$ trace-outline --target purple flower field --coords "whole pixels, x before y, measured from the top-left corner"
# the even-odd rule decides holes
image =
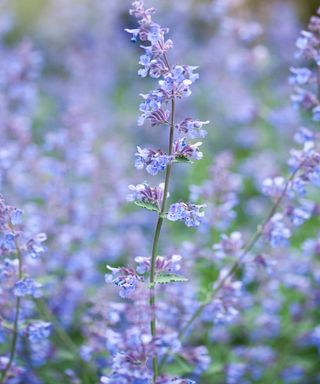
[[[185,0],[181,1],[51,0],[0,0],[0,384],[320,384],[320,2],[316,0]]]

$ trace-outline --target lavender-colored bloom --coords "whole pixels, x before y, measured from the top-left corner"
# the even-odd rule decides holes
[[[178,140],[173,143],[173,149],[172,147],[173,156],[178,160],[198,160],[202,159],[203,155],[201,151],[200,153],[199,147],[203,144],[200,142],[198,142],[194,144],[188,144],[185,138],[183,138]]]
[[[161,108],[159,108],[159,109],[149,114],[148,119],[150,120],[151,124],[151,126],[156,126],[164,124],[169,124],[168,120],[169,118],[169,111],[165,111]]]
[[[16,208],[12,210],[11,215],[11,222],[13,226],[18,225],[22,223],[22,219],[23,211],[19,209]]]
[[[301,383],[301,380],[303,380],[304,374],[304,369],[300,366],[296,365],[292,365],[292,366],[285,368],[281,374],[282,378],[286,384],[290,384],[297,383],[295,384]]]
[[[312,109],[313,117],[313,121],[319,122],[320,120],[320,106],[317,106]]]
[[[273,178],[268,178],[263,181],[262,187],[262,191],[265,195],[273,198],[274,199],[279,198],[282,194],[284,190],[285,186],[285,179],[282,177],[277,177]]]
[[[156,175],[159,172],[164,170],[170,161],[171,157],[165,154],[160,150],[156,151],[149,149],[141,149],[138,145],[137,149],[138,151],[135,155],[136,157],[135,166],[137,169],[141,169],[146,168],[147,172],[152,175]]]
[[[227,256],[231,256],[235,257],[238,255],[242,248],[244,244],[242,236],[243,235],[239,232],[233,232],[228,236],[224,234],[221,235],[221,240],[219,244],[214,244],[213,247],[214,253],[217,258],[223,258]]]
[[[51,324],[47,322],[38,321],[28,325],[26,330],[28,335],[29,340],[33,343],[37,343],[43,341],[43,339],[47,339],[50,335],[51,331]]]
[[[245,375],[247,371],[247,366],[243,363],[232,363],[227,367],[226,374],[226,384],[238,384],[240,380],[244,379]]]
[[[291,66],[290,71],[292,74],[289,79],[290,84],[301,85],[305,84],[309,82],[312,76],[312,72],[310,69],[306,68],[298,68],[292,67]]]
[[[157,256],[155,265],[157,273],[158,272],[163,272],[161,271],[172,272],[178,272],[181,268],[181,267],[180,263],[182,258],[181,255],[174,254],[173,256],[167,257]],[[135,261],[138,265],[136,269],[138,273],[143,274],[150,271],[151,262],[151,258],[149,257],[145,257],[139,256],[135,258]]]
[[[143,184],[139,184],[135,186],[130,184],[129,189],[133,192],[127,196],[128,201],[140,202],[144,203],[149,204],[156,209],[160,211],[163,197],[164,184],[162,183],[159,184],[159,187],[150,187],[145,183]]]
[[[101,379],[101,383],[106,384],[125,384],[129,383],[136,384],[151,384],[151,376],[147,368],[145,359],[146,357],[138,352],[134,353],[129,352],[127,353],[118,353],[114,356],[112,366],[112,374],[108,377],[104,377]]]
[[[38,298],[42,297],[42,293],[41,290],[42,284],[36,282],[32,279],[28,278],[24,278],[24,279],[17,281],[14,288],[14,294],[19,297],[21,297],[29,295],[33,296],[34,298]]]
[[[286,227],[282,220],[283,220],[283,216],[280,214],[275,214],[273,217],[265,227],[264,230],[264,235],[267,241],[269,241],[271,246],[275,248],[275,247],[288,246],[289,242],[289,238],[291,237],[291,233],[290,229]]]
[[[123,298],[129,298],[133,294],[137,287],[138,282],[140,278],[132,269],[126,268],[113,268],[107,265],[107,267],[113,274],[105,274],[105,281],[108,283],[112,283],[120,287],[119,296]]]
[[[198,205],[187,203],[180,202],[180,203],[171,204],[168,211],[167,218],[171,221],[183,220],[185,224],[189,227],[195,227],[199,226],[204,215],[204,212],[201,210],[207,205]]]
[[[179,123],[175,125],[176,130],[182,135],[186,135],[192,139],[200,137],[202,138],[206,136],[207,135],[207,131],[203,129],[202,128],[203,125],[209,124],[209,121],[204,121],[194,120],[191,118],[186,118]]]
[[[305,145],[304,144],[309,142],[313,142],[315,137],[314,133],[310,130],[304,127],[302,127],[295,133],[294,138],[295,142],[301,145]]]
[[[11,252],[15,252],[16,250],[16,246],[15,241],[16,235],[12,233],[2,233],[4,234],[0,234],[0,252],[2,248],[3,251]]]
[[[42,256],[45,252],[46,249],[42,243],[46,241],[47,237],[45,233],[41,233],[39,234],[38,234],[33,238],[28,241],[26,245],[27,252],[29,256],[35,259]]]

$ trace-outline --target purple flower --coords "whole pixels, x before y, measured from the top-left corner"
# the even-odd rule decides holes
[[[39,233],[33,238],[28,241],[26,245],[28,255],[33,258],[35,259],[41,256],[45,253],[46,248],[41,244],[48,239],[45,233]]]
[[[41,290],[42,284],[36,282],[32,279],[28,278],[24,278],[24,279],[17,281],[14,287],[14,294],[19,297],[21,297],[29,295],[33,296],[34,298],[38,298],[42,297],[42,293]]]
[[[170,161],[171,157],[163,153],[161,150],[155,151],[151,149],[141,149],[138,145],[137,149],[138,151],[135,155],[136,157],[135,166],[137,169],[141,169],[146,168],[147,172],[152,175],[156,175],[159,172],[164,170]]]
[[[179,123],[175,125],[175,129],[182,135],[186,135],[190,137],[192,139],[200,137],[202,138],[206,136],[207,135],[207,131],[203,129],[202,128],[203,125],[209,124],[209,121],[204,121],[194,120],[191,118],[186,118]]]
[[[113,274],[105,274],[105,281],[108,283],[112,283],[120,287],[119,296],[123,298],[129,298],[133,294],[137,287],[138,282],[141,278],[136,274],[134,270],[127,268],[121,267],[123,268],[113,268],[107,265],[107,267]]]
[[[289,244],[289,239],[291,236],[291,231],[285,225],[282,220],[283,220],[283,215],[279,213],[273,216],[273,217],[265,227],[264,229],[264,233],[265,239],[269,242],[271,246],[275,248],[276,247],[288,246]]]
[[[320,107],[319,105],[317,106],[312,109],[313,117],[313,121],[317,121],[316,122],[320,121]]]
[[[271,197],[275,199],[279,198],[282,194],[284,190],[285,186],[285,179],[282,177],[277,177],[273,178],[268,178],[263,181],[262,188],[262,192],[267,196]]]
[[[189,227],[195,227],[199,226],[204,215],[204,212],[201,210],[207,205],[198,205],[187,203],[180,202],[170,205],[168,215],[167,213],[167,218],[171,221],[183,220],[185,224]]]
[[[155,209],[160,211],[163,197],[164,184],[162,183],[159,184],[159,187],[150,187],[146,183],[142,184],[139,184],[135,186],[130,184],[129,189],[133,192],[127,196],[128,201],[133,201],[138,204],[139,203],[147,204],[151,207]]]
[[[291,67],[290,70],[292,74],[289,79],[290,84],[301,85],[308,83],[312,77],[312,72],[310,69],[306,68],[299,68]]]
[[[13,226],[18,225],[22,223],[22,219],[23,211],[19,209],[15,208],[14,208],[11,213],[11,222]]]
[[[231,256],[235,257],[238,255],[242,248],[244,244],[242,236],[243,235],[239,232],[233,232],[228,236],[224,234],[221,235],[221,240],[219,244],[214,244],[213,248],[215,256],[220,259],[221,258],[223,258],[227,256]]]
[[[174,142],[173,145],[172,151],[174,156],[176,160],[198,160],[202,159],[203,155],[201,151],[200,153],[199,147],[203,144],[200,142],[198,142],[194,144],[189,144],[187,143],[185,137]]]
[[[28,325],[26,330],[28,335],[29,340],[33,343],[36,343],[48,338],[50,336],[51,330],[51,324],[47,322],[37,321]]]
[[[156,264],[155,264],[157,273],[158,272],[162,271],[171,272],[178,272],[181,268],[180,262],[182,258],[180,255],[174,254],[173,256],[167,257],[157,256],[156,260]],[[138,265],[136,269],[138,273],[143,274],[150,271],[151,259],[152,258],[148,257],[136,256],[135,261]]]

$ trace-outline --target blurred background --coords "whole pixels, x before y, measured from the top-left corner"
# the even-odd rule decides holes
[[[96,373],[107,369],[108,355],[105,338],[107,302],[114,299],[116,291],[104,284],[105,265],[131,265],[135,256],[149,254],[155,217],[128,204],[126,200],[128,185],[148,180],[153,185],[161,181],[163,174],[153,178],[134,169],[134,154],[137,146],[165,147],[167,132],[150,126],[137,127],[139,95],[155,88],[155,80],[138,78],[139,44],[133,45],[123,28],[133,28],[136,22],[128,14],[130,1],[76,0],[0,0],[0,190],[10,203],[24,209],[26,225],[32,233],[47,232],[47,254],[31,268],[46,287],[48,305],[86,359],[95,361]],[[178,104],[177,119],[184,118],[186,113],[201,120],[211,120],[203,147],[204,159],[189,167],[180,166],[174,171],[172,199],[187,199],[205,185],[209,187],[201,195],[209,206],[207,221],[200,232],[186,230],[183,226],[170,224],[165,227],[162,243],[163,252],[185,252],[187,267],[195,280],[199,294],[214,282],[219,269],[209,252],[222,233],[240,229],[248,237],[264,216],[269,203],[260,193],[262,180],[287,172],[287,161],[296,129],[309,120],[290,105],[291,87],[288,81],[290,67],[298,65],[295,42],[320,4],[317,0],[258,0],[170,1],[145,1],[158,9],[154,20],[168,28],[175,47],[170,53],[170,62],[199,66],[200,80],[194,85],[192,97]],[[174,374],[194,376],[201,383],[304,383],[320,383],[319,368],[319,289],[316,277],[310,277],[310,271],[318,269],[319,249],[300,265],[301,247],[310,238],[317,243],[317,216],[294,236],[292,248],[286,251],[295,261],[281,273],[265,274],[247,286],[250,298],[244,298],[239,317],[230,324],[212,324],[205,318],[191,343],[205,345],[212,360],[210,367],[199,376],[186,362],[174,361],[170,369]],[[54,335],[53,346],[26,353],[25,363],[29,368],[28,383],[81,383],[81,364],[66,352]],[[211,184],[220,172],[226,172],[228,184],[217,202]],[[288,275],[293,282],[284,287],[280,283]]]

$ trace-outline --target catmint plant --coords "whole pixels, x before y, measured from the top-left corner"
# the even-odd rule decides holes
[[[112,277],[106,274],[106,281],[111,281],[120,288],[119,295],[123,297],[129,297],[133,295],[139,284],[149,284],[150,342],[156,344],[159,335],[157,329],[157,314],[156,285],[160,283],[181,282],[186,280],[182,275],[176,274],[173,265],[173,258],[167,258],[158,255],[158,245],[163,223],[166,219],[172,221],[182,220],[187,227],[198,227],[203,217],[205,205],[199,205],[187,202],[176,202],[167,207],[172,167],[177,163],[184,163],[189,164],[202,158],[202,153],[199,148],[202,143],[189,141],[198,138],[203,138],[207,132],[201,127],[210,122],[194,120],[188,116],[179,123],[175,121],[177,100],[191,96],[191,85],[200,77],[196,71],[197,67],[185,65],[170,64],[167,54],[173,46],[172,40],[165,38],[169,30],[154,22],[152,18],[154,8],[145,9],[143,1],[134,1],[129,14],[137,18],[139,26],[134,29],[125,29],[131,36],[131,42],[141,42],[144,51],[140,58],[139,64],[143,67],[137,73],[142,77],[148,76],[158,80],[157,88],[146,94],[141,94],[143,100],[139,107],[141,114],[138,120],[138,125],[149,124],[153,127],[168,130],[168,150],[137,147],[135,166],[139,170],[145,169],[149,174],[154,175],[164,171],[164,182],[157,187],[152,187],[145,183],[134,186],[130,185],[131,194],[127,198],[139,206],[156,212],[158,216],[153,240],[151,256],[147,258],[140,258],[136,259],[139,265],[137,272],[128,268],[108,268],[112,270]],[[193,381],[180,379],[167,379],[159,375],[159,348],[153,346],[147,357],[152,357],[152,383],[190,383]],[[117,373],[127,370],[123,364],[121,368],[114,368]],[[143,377],[137,374],[146,383],[150,383],[150,376]],[[112,378],[103,378],[102,383],[113,383]],[[180,261],[180,257],[175,257],[176,261]]]
[[[42,297],[42,284],[38,282],[29,276],[28,259],[37,259],[41,257],[45,250],[43,243],[46,239],[46,235],[42,233],[31,236],[28,232],[24,230],[22,220],[23,212],[15,207],[7,205],[3,197],[0,194],[0,250],[1,262],[0,266],[1,306],[1,325],[4,329],[6,336],[6,340],[8,347],[8,356],[1,356],[1,370],[0,383],[6,383],[9,377],[19,376],[19,367],[15,360],[19,346],[20,339],[20,335],[24,334],[28,338],[31,349],[37,345],[38,352],[43,348],[47,349],[46,340],[50,336],[51,327],[51,323],[42,321],[29,319],[30,315],[30,305],[24,306],[24,302],[31,299],[35,300]]]

